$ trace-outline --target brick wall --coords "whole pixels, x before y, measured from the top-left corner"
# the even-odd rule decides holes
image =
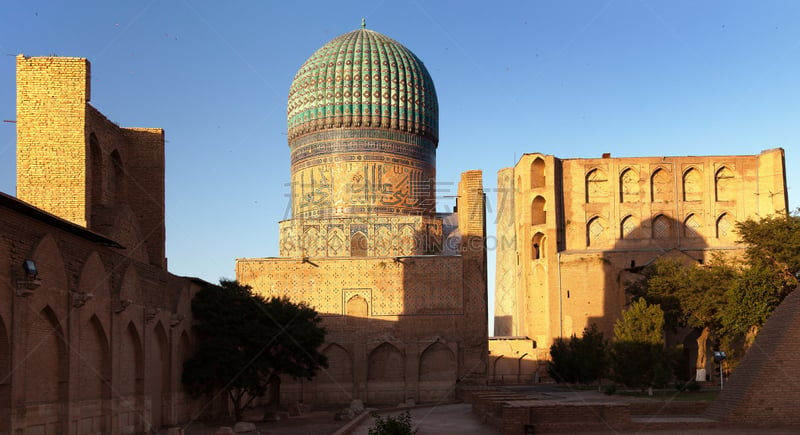
[[[86,59],[61,57],[36,57],[30,58],[19,55],[17,62],[17,197],[34,205],[82,226],[86,226],[89,218],[87,206],[87,182],[85,168],[87,158],[85,132],[86,106],[90,98],[89,87],[90,65]]]
[[[0,387],[0,403],[11,404],[4,410],[10,418],[0,420],[0,432],[9,433],[19,430],[40,430],[44,433],[118,433],[125,430],[144,432],[146,424],[177,424],[177,418],[196,413],[198,404],[191,400],[176,401],[173,415],[149,409],[153,396],[178,397],[181,393],[180,372],[183,355],[177,349],[181,334],[188,336],[191,326],[190,298],[199,286],[185,279],[172,276],[159,267],[134,261],[108,245],[111,241],[65,221],[43,214],[32,207],[5,195],[0,200],[0,259],[0,331],[5,332],[6,346],[0,344],[0,362],[6,361],[6,372],[11,374]],[[152,348],[153,331],[158,328],[166,332],[168,383],[161,382],[156,391],[144,391],[142,386],[156,373],[163,379],[162,366],[147,360]],[[25,289],[22,262],[33,258],[39,271],[39,285],[28,294],[18,293],[18,289]],[[187,320],[175,322],[178,315]]]
[[[128,129],[117,126],[89,104],[90,64],[86,59],[76,58],[17,56],[17,197],[67,220],[110,236],[130,249],[134,257],[165,268],[164,185],[164,134],[162,129]]]
[[[514,228],[508,228],[508,217],[498,222],[498,235],[515,242],[515,246],[499,252],[495,292],[500,299],[495,312],[505,333],[530,337],[546,349],[555,337],[579,334],[594,322],[608,337],[613,334],[612,326],[625,303],[624,283],[632,266],[640,267],[663,255],[673,255],[690,262],[708,259],[714,250],[738,255],[742,254],[733,226],[739,220],[786,211],[784,153],[782,149],[771,149],[757,155],[572,159],[562,159],[540,154],[525,154],[511,171],[504,169],[498,174],[507,186],[513,182]],[[507,192],[499,192],[498,203],[502,201]],[[513,294],[514,304],[508,302]]]
[[[781,304],[773,313],[756,338],[751,348],[737,367],[718,397],[708,409],[707,415],[728,422],[757,425],[800,424],[800,403],[796,400],[800,373],[800,294],[796,289]]]
[[[288,296],[294,300],[307,302],[324,316],[324,325],[328,333],[323,351],[330,356],[330,368],[319,373],[315,382],[294,383],[285,379],[281,391],[287,401],[303,399],[310,402],[325,403],[346,403],[356,398],[375,404],[396,404],[407,399],[431,402],[454,399],[453,387],[458,380],[485,382],[487,350],[486,271],[484,200],[481,171],[471,171],[463,174],[459,189],[459,206],[456,218],[461,237],[457,255],[434,255],[363,257],[286,257],[237,260],[236,273],[237,279],[265,296]],[[392,221],[388,215],[376,220]],[[357,217],[368,222],[370,215]]]

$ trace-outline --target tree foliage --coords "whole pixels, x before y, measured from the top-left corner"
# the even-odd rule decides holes
[[[282,374],[298,378],[312,379],[318,369],[327,366],[326,357],[316,350],[324,343],[325,331],[320,325],[321,319],[315,310],[301,303],[294,303],[286,298],[265,298],[252,292],[251,288],[234,281],[221,280],[220,285],[211,285],[198,292],[192,300],[194,328],[199,343],[196,354],[184,363],[182,379],[189,392],[198,395],[226,392],[232,401],[237,420],[241,418],[242,411],[253,399],[264,395],[272,378]]]
[[[616,322],[614,326],[615,340],[609,345],[609,366],[611,379],[630,387],[643,388],[662,386],[667,383],[671,378],[675,368],[675,361],[676,352],[665,349],[664,344],[664,313],[660,306],[648,304],[644,298],[636,299]]]
[[[800,208],[793,213],[774,215],[759,220],[749,219],[736,223],[736,230],[740,237],[740,243],[747,244],[746,253],[748,263],[752,265],[762,264],[782,273],[797,283],[798,272],[800,272],[800,214]]]
[[[710,336],[719,334],[721,330],[721,318],[727,307],[728,302],[727,295],[729,290],[737,282],[739,271],[735,263],[721,256],[714,256],[707,264],[687,263],[674,258],[662,257],[643,271],[644,279],[629,286],[628,291],[635,297],[644,298],[648,303],[660,305],[664,309],[665,327],[672,329],[684,326],[694,328],[700,332],[697,341],[698,350],[696,368],[705,368],[707,342]]]
[[[618,341],[632,341],[664,345],[664,313],[659,305],[649,305],[644,298],[639,298],[631,304],[629,308],[622,313],[622,317],[615,322],[614,329],[615,339]]]
[[[417,429],[414,429],[409,411],[404,411],[395,417],[390,415],[390,416],[383,417],[378,414],[372,414],[375,421],[375,424],[368,429],[368,435],[411,435],[417,433]]]
[[[578,383],[587,384],[597,380],[604,376],[607,365],[606,353],[607,349],[607,341],[604,337],[602,332],[598,331],[595,324],[584,330],[581,338],[574,335],[570,339],[557,338],[550,349],[551,360],[548,365],[548,373],[557,382]]]
[[[699,330],[698,349],[705,349],[705,340],[713,335],[726,345],[746,342],[760,329],[783,298],[797,287],[800,270],[800,217],[796,213],[777,215],[758,220],[750,219],[735,224],[741,243],[745,244],[745,257],[740,260],[716,255],[705,265],[682,262],[676,259],[660,258],[643,271],[644,279],[634,283],[629,283],[626,289],[633,298],[643,297],[648,303],[660,305],[664,312],[666,328],[686,326]],[[705,352],[698,352],[698,368],[703,367]]]
[[[615,341],[610,345],[609,354],[610,378],[615,381],[627,386],[640,389],[661,387],[667,384],[673,376],[676,352],[665,348],[663,344],[638,341]]]
[[[730,336],[734,340],[747,334],[754,329],[759,329],[767,320],[776,307],[781,303],[787,288],[794,286],[792,280],[784,274],[766,264],[761,263],[744,267],[735,285],[728,289],[726,295],[728,303],[720,316],[720,321],[723,333]]]
[[[737,269],[731,262],[717,255],[707,265],[687,264],[674,258],[662,257],[643,271],[644,279],[628,286],[628,292],[635,298],[644,298],[648,303],[661,306],[665,316],[665,326],[671,328],[686,326],[699,329],[708,328],[713,330],[718,329],[719,323],[718,315],[726,303],[726,292],[737,280]]]

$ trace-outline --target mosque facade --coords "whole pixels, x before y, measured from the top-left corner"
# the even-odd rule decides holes
[[[494,335],[498,337],[516,337],[528,343],[531,358],[546,360],[554,338],[577,335],[594,323],[607,337],[613,337],[613,325],[628,302],[624,283],[639,279],[641,269],[663,255],[675,257],[689,263],[705,263],[716,253],[737,256],[744,254],[735,231],[735,222],[787,212],[786,176],[783,149],[772,149],[752,155],[613,158],[609,154],[599,158],[564,159],[537,153],[525,154],[514,167],[502,169],[498,174],[497,258]],[[678,342],[693,350],[689,360],[697,359],[695,337],[690,334],[686,337],[678,337]],[[696,367],[702,381],[711,367]]]
[[[288,104],[292,218],[278,223],[280,257],[237,259],[236,278],[264,296],[286,296],[320,311],[328,334],[322,350],[330,365],[313,380],[283,380],[283,403],[347,404],[356,398],[375,405],[453,400],[458,383],[483,382],[505,363],[519,382],[524,358],[544,359],[553,338],[577,334],[594,322],[607,334],[626,301],[623,284],[659,256],[670,255],[696,262],[707,261],[713,252],[742,253],[732,229],[737,220],[787,211],[784,150],[775,149],[748,156],[564,159],[542,154],[525,154],[515,166],[499,171],[495,335],[524,341],[523,346],[501,343],[503,355],[488,352],[485,194],[480,170],[462,173],[453,214],[436,212],[436,152],[438,145],[438,104],[433,81],[421,60],[399,42],[363,27],[324,44],[300,68],[291,85]],[[164,131],[158,128],[120,128],[90,104],[90,63],[84,58],[17,57],[17,197],[0,193],[0,433],[71,434],[98,433],[129,434],[179,424],[197,416],[204,406],[185,394],[180,382],[181,366],[193,350],[190,300],[207,282],[169,274],[164,253]]]
[[[363,27],[324,44],[301,66],[290,87],[288,103],[288,144],[290,148],[292,217],[279,223],[279,257],[237,259],[236,279],[266,296],[287,296],[295,301],[308,303],[322,314],[328,334],[323,353],[328,357],[329,369],[321,371],[313,382],[284,380],[281,389],[285,400],[313,403],[348,403],[356,398],[372,404],[395,404],[407,401],[430,402],[454,399],[456,382],[485,379],[487,363],[487,294],[484,199],[481,171],[464,171],[458,188],[456,212],[445,214],[436,213],[436,150],[438,146],[438,103],[433,81],[423,62],[399,42]]]

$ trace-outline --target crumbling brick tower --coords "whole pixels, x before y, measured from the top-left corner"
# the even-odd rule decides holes
[[[122,128],[111,122],[90,104],[90,64],[87,59],[63,57],[27,57],[20,55],[17,59],[17,198],[79,225],[106,235],[126,246],[132,258],[165,268],[164,179],[164,137],[162,129]]]

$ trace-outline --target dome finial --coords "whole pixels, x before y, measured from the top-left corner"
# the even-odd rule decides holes
[[[362,16],[361,23],[361,29],[365,29],[366,25],[364,16],[363,18]]]

